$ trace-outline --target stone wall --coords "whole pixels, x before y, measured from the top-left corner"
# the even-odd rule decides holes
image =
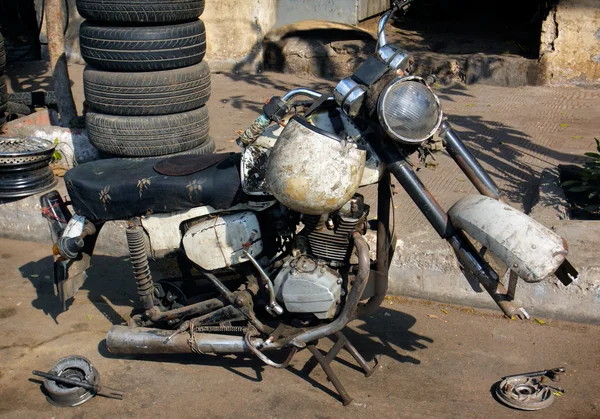
[[[540,60],[547,84],[567,84],[600,85],[600,0],[561,0],[549,14],[542,26],[540,53]]]

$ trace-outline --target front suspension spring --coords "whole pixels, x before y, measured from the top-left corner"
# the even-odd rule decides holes
[[[153,298],[154,290],[154,285],[152,279],[147,257],[145,240],[143,228],[137,223],[131,223],[126,232],[127,241],[130,254],[130,258],[137,287],[137,292],[143,304],[145,310],[151,310],[154,306]]]

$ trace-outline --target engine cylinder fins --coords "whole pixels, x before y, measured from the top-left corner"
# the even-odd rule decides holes
[[[344,262],[348,261],[352,253],[352,248],[350,240],[350,235],[356,228],[360,221],[360,218],[356,219],[347,217],[336,217],[334,228],[331,229],[323,225],[320,221],[321,216],[304,215],[303,222],[305,226],[301,234],[307,238],[309,246],[309,253],[316,258],[320,259]]]
[[[154,283],[153,283],[147,257],[145,240],[143,228],[135,223],[125,231],[130,255],[130,261],[133,268],[134,277],[136,281],[137,289],[137,293],[142,301],[146,310],[153,308]]]

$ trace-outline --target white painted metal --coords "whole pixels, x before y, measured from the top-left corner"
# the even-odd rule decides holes
[[[337,139],[321,130],[316,129],[299,118],[292,118],[280,135],[270,154],[267,169],[267,180],[274,197],[284,205],[291,209],[304,214],[323,214],[337,210],[353,196],[360,184],[366,161],[366,151],[353,142]]]
[[[78,215],[74,215],[69,221],[61,237],[67,238],[71,238],[78,237],[82,234],[84,226],[85,221],[85,217]]]
[[[179,250],[182,238],[181,225],[184,222],[189,221],[212,214],[216,214],[225,211],[215,209],[209,206],[202,206],[186,211],[164,214],[155,214],[147,216],[141,218],[141,223],[149,238],[150,248],[150,256],[157,257]],[[227,210],[228,211],[250,210],[259,212],[275,204],[276,201],[257,202],[251,202],[237,205]]]
[[[187,256],[190,260],[206,270],[213,270],[238,264],[247,261],[242,251],[246,250],[254,257],[259,255],[263,249],[260,227],[255,212],[244,211],[231,214],[214,216],[202,220],[187,230],[182,239],[183,247]],[[249,247],[244,249],[245,244],[250,242]]]
[[[522,278],[530,282],[538,282],[553,274],[564,260],[568,253],[566,242],[558,235],[521,212],[499,201],[480,195],[471,195],[461,199],[449,210],[448,214],[454,226],[463,230],[471,237],[485,246]]]
[[[271,151],[284,128],[274,123],[266,129],[253,144],[243,149],[241,161],[241,177],[243,189],[246,194],[258,196],[273,195],[266,181],[266,172],[268,159]],[[385,171],[385,166],[377,155],[366,141],[361,141],[361,145],[365,146],[367,154],[364,171],[359,186],[365,186],[377,183]],[[312,124],[333,134],[334,129],[328,112],[317,112],[308,118]],[[341,116],[344,129],[340,136],[360,139],[361,133],[350,118],[342,112]]]

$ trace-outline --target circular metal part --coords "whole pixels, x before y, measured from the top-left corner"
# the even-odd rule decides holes
[[[348,116],[353,117],[357,116],[361,109],[366,95],[366,91],[363,86],[362,86],[350,77],[348,77],[339,82],[334,91],[334,98],[338,104]]]
[[[92,385],[100,385],[100,375],[88,359],[81,356],[69,356],[59,360],[48,373],[82,382],[86,382]],[[95,396],[96,393],[80,387],[72,387],[67,385],[61,384],[49,379],[44,379],[43,386],[47,395],[47,399],[51,404],[61,407],[72,407],[79,406]]]
[[[535,378],[520,376],[522,377],[514,377],[506,378],[500,382],[495,387],[495,393],[499,401],[510,407],[521,410],[531,411],[543,409],[551,405],[555,400],[553,389],[542,384],[539,379]]]
[[[0,166],[20,166],[32,163],[43,161],[49,162],[56,146],[50,141],[38,138],[30,137],[0,137]]]
[[[19,198],[28,196],[42,192],[56,185],[57,181],[51,168],[47,165],[41,168],[30,170],[22,170],[11,172],[0,172],[0,198]]]
[[[403,70],[406,74],[410,72],[414,63],[414,59],[412,55],[407,51],[400,48],[397,45],[387,44],[378,49],[377,54],[381,60],[387,64],[392,70]]]
[[[421,143],[431,137],[438,129],[442,121],[443,116],[439,99],[427,85],[422,78],[413,76],[396,78],[383,89],[378,101],[378,115],[381,126],[391,138],[402,143],[415,144]]]

